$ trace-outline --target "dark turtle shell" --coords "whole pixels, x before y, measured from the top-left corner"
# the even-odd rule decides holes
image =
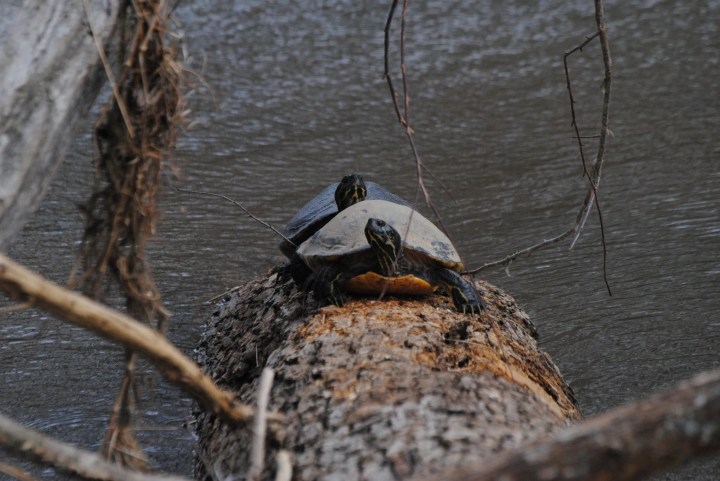
[[[292,258],[298,246],[318,231],[334,217],[338,211],[335,199],[335,191],[340,183],[336,182],[326,187],[321,193],[304,205],[286,225],[282,233],[286,238],[291,240],[295,245],[283,240],[278,247],[288,258]],[[408,201],[394,194],[375,182],[365,182],[367,193],[366,200],[384,200],[396,204],[407,206],[411,205]]]
[[[432,292],[433,288],[423,276],[423,272],[441,268],[446,268],[456,271],[462,270],[463,266],[459,255],[446,235],[425,217],[410,207],[382,200],[366,200],[347,208],[337,215],[298,248],[297,253],[306,265],[317,272],[327,265],[341,261],[348,265],[368,254],[371,249],[363,232],[369,218],[381,218],[401,234],[404,255],[412,257],[417,265],[417,272],[397,277],[385,277],[370,272],[351,278],[346,287],[350,291],[361,293],[374,293],[385,292],[398,294],[425,295]]]

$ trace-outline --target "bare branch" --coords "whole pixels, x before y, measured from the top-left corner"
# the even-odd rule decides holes
[[[253,410],[248,406],[235,403],[233,393],[220,389],[193,361],[189,359],[157,331],[123,314],[81,295],[57,285],[30,271],[0,254],[0,290],[4,291],[12,298],[21,302],[30,302],[61,318],[92,331],[107,339],[121,343],[127,348],[138,351],[154,364],[167,379],[185,390],[207,409],[233,424],[243,424],[253,417]],[[268,419],[276,421],[281,418],[278,414],[271,414]]]
[[[568,237],[576,231],[578,223],[577,223],[568,230],[557,236],[540,242],[527,248],[519,250],[511,254],[500,260],[487,263],[477,268],[462,272],[466,274],[474,275],[486,269],[498,266],[509,266],[512,262],[518,258],[530,256],[534,252],[542,249],[554,244],[558,243]]]
[[[601,170],[603,164],[607,138],[609,134],[609,108],[612,77],[612,60],[610,55],[609,46],[604,18],[604,6],[602,0],[595,0],[596,20],[597,30],[603,58],[604,70],[605,75],[603,84],[604,90],[600,136],[596,158],[593,164],[593,170],[591,180],[593,193],[588,195],[594,196],[600,180]],[[588,214],[583,212],[582,218],[584,219],[579,226],[576,237],[571,244],[574,245],[582,230]],[[589,211],[593,200],[591,196],[589,201],[584,205],[584,210]]]
[[[569,96],[572,121],[572,126],[575,131],[575,138],[577,139],[579,151],[583,167],[584,176],[587,177],[593,187],[592,181],[592,177],[588,171],[587,164],[584,153],[584,145],[582,142],[576,117],[575,106],[575,102],[570,78],[568,62],[569,56],[576,52],[581,51],[589,43],[599,35],[597,31],[596,33],[586,38],[584,42],[570,50],[564,53],[563,60],[566,82],[566,86]]]
[[[187,189],[177,188],[176,186],[176,190],[182,192],[198,194],[218,197],[226,200],[234,204],[242,210],[247,216],[272,230],[274,232],[284,240],[295,246],[294,242],[286,237],[279,231],[273,226],[267,222],[262,220],[255,216],[246,208],[240,203],[224,195],[209,192],[199,191]]]
[[[563,430],[546,440],[508,452],[486,463],[432,478],[453,481],[486,481],[502,479],[506,481],[535,481],[551,479],[558,481],[598,481],[610,479],[617,481],[636,480],[681,464],[697,456],[720,452],[720,369],[700,374],[679,384],[673,389],[615,409]]]
[[[292,465],[290,453],[286,449],[282,449],[278,451],[276,458],[277,462],[277,466],[276,475],[275,481],[291,481],[292,477]]]
[[[432,201],[423,179],[423,171],[427,171],[432,177],[437,179],[434,175],[423,163],[414,140],[414,132],[409,121],[410,102],[409,85],[405,60],[406,22],[409,0],[403,0],[403,5],[401,17],[400,50],[400,67],[402,76],[403,98],[403,111],[401,111],[398,99],[398,94],[393,85],[391,76],[389,72],[389,34],[392,21],[399,0],[393,0],[384,30],[384,75],[387,81],[396,114],[399,122],[403,127],[415,160],[417,185],[418,187],[413,204],[417,204],[418,193],[422,192],[425,203],[432,211],[443,231],[450,237],[449,232]],[[441,185],[448,193],[450,192],[441,181]]]
[[[392,20],[399,0],[393,0],[384,29],[384,75],[388,84],[395,111],[397,116],[398,122],[404,125],[404,121],[399,106],[397,93],[393,85],[391,76],[389,72],[389,36]]]
[[[605,146],[609,132],[608,125],[609,114],[610,88],[612,73],[612,65],[604,20],[604,13],[602,0],[595,0],[595,6],[596,12],[597,32],[587,38],[579,45],[564,53],[563,60],[570,103],[572,122],[582,161],[584,174],[589,179],[589,186],[582,204],[576,217],[575,223],[571,228],[557,236],[543,241],[529,247],[517,251],[499,260],[487,263],[477,268],[468,270],[463,273],[473,275],[491,267],[508,266],[517,258],[529,256],[534,252],[556,244],[574,234],[570,247],[572,249],[579,237],[593,204],[597,207],[600,224],[603,249],[603,277],[608,293],[612,295],[607,276],[607,251],[602,212],[597,195],[602,165],[604,160]],[[588,169],[584,153],[582,140],[576,120],[575,107],[575,101],[572,90],[567,60],[570,55],[583,49],[595,38],[599,38],[601,46],[605,71],[604,94],[602,112],[602,124],[599,136],[598,153],[590,169]]]
[[[260,481],[264,465],[265,451],[265,443],[267,424],[267,409],[274,376],[274,371],[267,367],[263,369],[260,379],[258,390],[258,397],[253,434],[253,439],[250,457],[251,465],[247,477],[248,481]]]
[[[592,173],[588,173],[585,160],[582,151],[582,142],[578,137],[583,164],[584,173],[589,179],[590,187],[581,211],[578,215],[579,223],[570,246],[571,250],[577,241],[583,229],[590,211],[593,199],[597,209],[603,249],[603,278],[609,295],[612,295],[607,276],[607,246],[603,218],[598,195],[598,190],[602,166],[604,159],[605,145],[609,131],[608,126],[609,116],[610,89],[612,74],[612,65],[604,20],[604,9],[602,0],[595,0],[597,31],[590,39],[599,36],[603,58],[603,63],[605,72],[601,127],[597,155],[592,167]],[[574,127],[579,138],[579,132],[575,118],[574,109],[566,58],[570,54],[566,54],[564,60],[568,89],[570,96]]]
[[[104,460],[97,454],[79,449],[71,445],[57,441],[38,432],[27,428],[0,414],[0,444],[9,450],[43,463],[88,479],[110,481],[188,481],[187,478],[168,475],[153,475],[134,472],[120,467]],[[33,479],[30,477],[19,477],[19,479]],[[5,465],[0,464],[0,472]]]
[[[16,467],[9,464],[0,462],[0,472],[5,474],[20,481],[37,481],[37,479],[21,469]]]
[[[131,120],[125,103],[119,92],[118,86],[111,67],[106,55],[104,48],[101,42],[97,37],[94,32],[88,11],[89,10],[87,0],[83,0],[83,6],[85,11],[88,28],[95,44],[109,83],[116,101],[125,125],[127,129],[129,137],[133,138],[135,135],[135,130]]]

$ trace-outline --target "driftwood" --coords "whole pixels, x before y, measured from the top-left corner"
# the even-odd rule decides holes
[[[20,7],[12,2],[0,2],[0,33],[3,47],[0,51],[0,250],[19,231],[28,215],[37,208],[72,138],[73,127],[81,121],[86,121],[88,112],[106,78],[94,38],[88,33],[91,26],[99,42],[109,44],[118,20],[121,0],[110,0],[87,2],[87,13],[82,1],[60,2],[41,0],[25,0]]]
[[[269,432],[263,479],[272,479],[280,452],[290,452],[294,480],[347,479],[386,480],[437,473],[483,460],[496,453],[544,436],[580,417],[573,394],[548,356],[537,348],[534,326],[509,295],[486,283],[476,283],[488,307],[480,318],[457,314],[448,297],[436,295],[428,299],[354,299],[345,308],[326,307],[314,312],[304,295],[290,283],[279,283],[274,275],[250,283],[227,295],[211,319],[201,344],[200,360],[209,374],[218,382],[237,391],[242,402],[254,402],[260,373],[266,365],[276,372],[268,408],[286,414],[287,422]],[[198,411],[199,458],[196,475],[201,479],[245,476],[250,462],[252,433],[225,426],[215,415]]]

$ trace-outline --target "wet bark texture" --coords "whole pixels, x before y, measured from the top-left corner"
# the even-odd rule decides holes
[[[259,376],[265,365],[276,370],[269,408],[287,415],[287,422],[271,433],[263,479],[273,479],[277,449],[288,449],[292,456],[293,480],[393,480],[421,474],[430,474],[489,458],[497,453],[546,435],[580,417],[572,392],[547,354],[538,349],[534,325],[511,297],[488,283],[476,282],[488,308],[480,318],[455,313],[449,297],[437,295],[423,299],[352,299],[346,307],[311,308],[310,302],[290,283],[279,283],[274,275],[248,283],[224,298],[210,319],[199,349],[199,360],[216,381],[236,391],[243,402],[254,403]],[[197,412],[197,429],[199,440],[197,479],[208,479],[208,468],[220,479],[232,475],[244,477],[249,467],[250,429],[229,429],[211,414]]]
[[[26,0],[22,2],[0,2],[0,136],[0,250],[12,236],[20,230],[25,220],[38,206],[73,137],[73,129],[81,120],[86,121],[88,112],[105,80],[105,76],[96,45],[89,31],[89,23],[98,38],[109,49],[119,14],[121,0],[87,1],[87,15],[81,1],[63,2],[40,0]]]

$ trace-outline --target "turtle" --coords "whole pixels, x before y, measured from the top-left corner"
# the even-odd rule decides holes
[[[303,206],[286,225],[282,232],[283,240],[279,245],[280,251],[291,260],[280,268],[280,277],[290,276],[298,285],[302,286],[308,277],[312,273],[296,254],[297,247],[319,230],[339,212],[356,203],[368,199],[380,199],[403,205],[410,206],[409,202],[394,194],[375,182],[365,182],[361,175],[352,173],[343,177],[340,182],[333,183],[328,186],[319,194]]]
[[[343,210],[297,249],[297,256],[313,271],[311,287],[320,304],[345,305],[347,292],[370,294],[429,295],[440,285],[449,293],[457,311],[465,313],[479,313],[484,307],[481,297],[471,283],[459,274],[463,267],[460,257],[450,240],[432,222],[410,207],[383,200],[365,200]]]
[[[279,245],[279,249],[287,258],[292,258],[298,246],[320,229],[340,211],[356,203],[366,199],[383,200],[407,206],[411,205],[408,201],[394,194],[375,182],[365,182],[361,175],[352,173],[343,177],[340,182],[332,183],[301,208],[286,225],[282,232],[284,239]]]

